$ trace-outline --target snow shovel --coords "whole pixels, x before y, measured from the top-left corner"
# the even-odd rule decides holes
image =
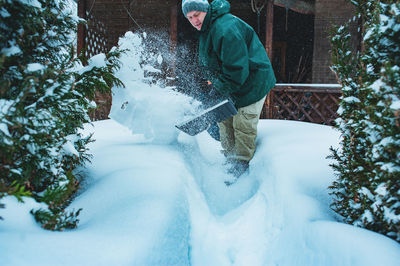
[[[207,130],[211,124],[223,121],[237,114],[237,110],[234,105],[231,99],[227,99],[223,100],[217,104],[205,110],[199,114],[180,123],[176,127],[180,130],[188,134],[189,135],[194,136],[205,130]]]

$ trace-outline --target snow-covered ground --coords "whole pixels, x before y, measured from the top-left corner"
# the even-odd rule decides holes
[[[387,237],[342,223],[329,207],[331,200],[328,187],[334,179],[333,171],[329,166],[329,147],[338,145],[340,134],[331,127],[301,122],[269,120],[261,120],[258,127],[257,150],[248,174],[240,178],[234,185],[227,187],[223,181],[229,177],[224,170],[220,144],[204,132],[192,138],[179,131],[173,126],[197,110],[199,103],[167,87],[163,88],[146,80],[142,57],[145,52],[140,36],[129,33],[119,42],[121,48],[132,50],[122,60],[123,66],[117,74],[127,88],[114,88],[113,105],[110,120],[100,121],[86,127],[84,134],[94,133],[95,142],[90,144],[93,160],[85,169],[87,177],[81,192],[69,208],[74,209],[82,208],[78,229],[61,232],[45,231],[37,225],[29,211],[41,206],[29,198],[22,204],[12,197],[2,198],[6,208],[0,210],[4,221],[0,221],[0,266],[41,265],[47,266],[70,265],[244,265],[301,265],[398,266],[400,261],[400,245]],[[162,61],[161,55],[152,55],[156,59],[150,70],[154,72]]]
[[[331,145],[336,146],[339,134],[330,127],[291,121],[262,120],[259,125],[258,149],[250,165],[250,173],[239,179],[237,183],[227,188],[223,182],[226,176],[221,165],[223,158],[219,151],[220,145],[205,132],[193,138],[181,132],[176,142],[168,144],[155,144],[145,139],[142,134],[134,134],[125,127],[112,120],[95,122],[93,128],[88,125],[87,132],[93,132],[96,140],[90,147],[94,155],[92,164],[87,167],[89,178],[85,190],[73,203],[71,208],[83,208],[78,229],[64,232],[51,232],[43,230],[35,223],[28,210],[39,205],[28,198],[24,205],[9,197],[5,199],[6,209],[0,209],[0,214],[5,220],[0,222],[0,265],[342,265],[400,265],[400,244],[376,233],[337,222],[329,206],[330,199],[327,188],[333,180],[332,171],[325,158]]]

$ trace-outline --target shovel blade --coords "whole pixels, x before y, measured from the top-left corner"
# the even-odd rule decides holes
[[[205,130],[207,130],[211,124],[220,122],[229,118],[237,114],[237,110],[233,103],[230,99],[226,99],[215,105],[205,110],[198,115],[182,122],[175,126],[178,128],[178,129],[192,136],[194,136]]]

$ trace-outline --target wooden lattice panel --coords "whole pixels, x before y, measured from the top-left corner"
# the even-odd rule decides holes
[[[328,125],[332,125],[337,116],[336,112],[338,107],[339,97],[341,96],[341,92],[340,88],[336,87],[296,86],[283,86],[277,85],[270,93],[263,114],[264,118],[291,120],[303,121]]]
[[[88,58],[97,54],[102,53],[106,53],[108,48],[107,41],[107,30],[105,25],[94,17],[92,14],[87,14],[87,21],[86,30],[85,43],[86,47],[85,54]]]
[[[108,53],[107,31],[106,26],[100,21],[91,13],[86,12],[86,18],[87,22],[84,41],[85,55],[88,59],[89,58],[100,53]],[[90,113],[92,121],[107,119],[109,112],[111,108],[112,99],[111,94],[107,93],[102,93],[96,92],[95,101],[98,107]]]

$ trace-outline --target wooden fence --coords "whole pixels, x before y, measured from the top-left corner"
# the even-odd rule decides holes
[[[339,98],[341,95],[341,86],[337,84],[277,84],[268,95],[260,118],[269,119],[277,119],[303,121],[327,125],[332,125],[337,116],[336,112],[338,108]]]
[[[78,36],[77,45],[78,53],[84,52],[84,55],[88,58],[100,53],[107,53],[111,46],[107,38],[108,34],[108,30],[106,25],[95,17],[94,14],[87,10],[86,1],[82,0],[78,0],[78,16],[85,19],[88,22],[85,24],[80,24],[78,27]],[[89,114],[92,121],[107,119],[109,112],[111,108],[112,100],[111,94],[105,93],[95,92],[95,101],[98,107]]]
[[[105,23],[96,18],[93,13],[87,10],[86,1],[82,0],[79,0],[78,5],[78,16],[85,19],[88,22],[85,24],[80,24],[78,28],[78,53],[83,50],[86,57],[90,58],[90,57],[100,53],[106,53],[111,48],[111,44],[108,41],[107,34],[108,36],[108,30]]]

